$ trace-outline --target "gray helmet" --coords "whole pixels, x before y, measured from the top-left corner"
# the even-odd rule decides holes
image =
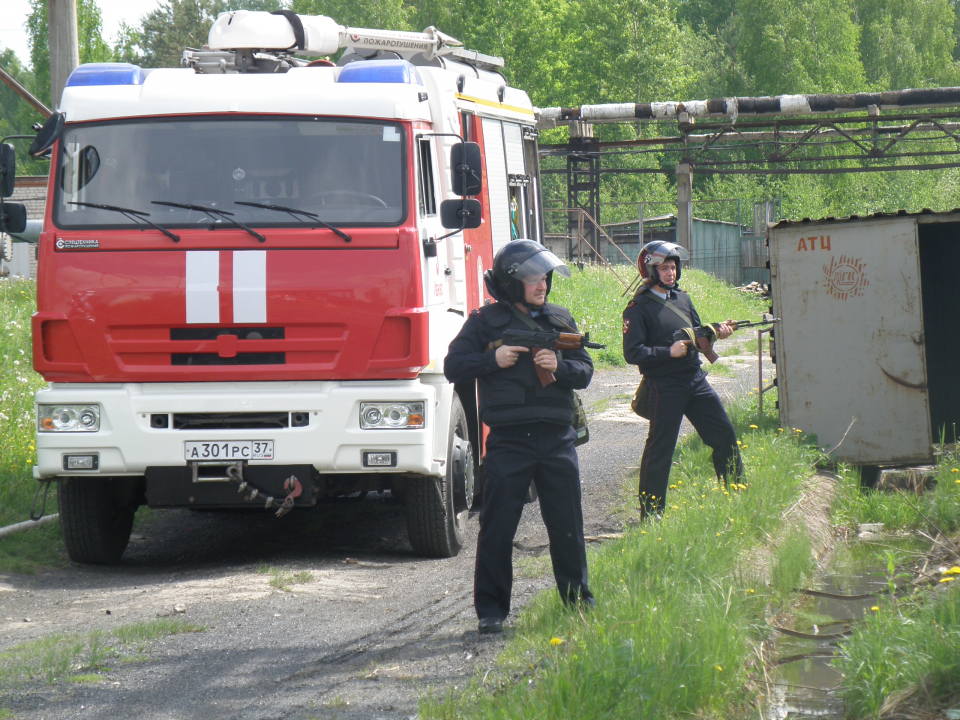
[[[646,243],[641,250],[638,257],[638,269],[643,279],[650,279],[655,283],[659,284],[660,280],[657,266],[663,262],[671,259],[675,261],[677,271],[675,285],[681,278],[681,262],[690,258],[689,252],[681,246],[671,242],[658,240]]]
[[[506,244],[496,253],[492,270],[488,270],[484,275],[485,283],[490,294],[499,301],[507,302],[512,304],[524,300],[523,282],[537,280],[546,275],[548,295],[551,287],[553,270],[565,277],[570,277],[570,271],[566,264],[544,246],[532,240],[516,240]]]

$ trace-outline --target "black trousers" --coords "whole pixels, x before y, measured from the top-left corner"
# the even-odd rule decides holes
[[[648,436],[642,457],[639,479],[639,493],[642,515],[663,512],[673,456],[683,416],[688,418],[705,444],[713,450],[712,458],[716,474],[726,485],[729,469],[733,467],[736,478],[742,476],[742,462],[734,428],[716,392],[706,380],[706,372],[698,371],[660,378],[647,378],[652,415]]]
[[[493,428],[487,440],[485,462],[485,480],[475,572],[475,609],[479,618],[506,618],[510,609],[513,573],[512,563],[513,543],[531,479],[536,483],[541,512],[548,533],[555,580],[564,603],[592,596],[587,587],[587,567],[583,526],[578,459],[574,445],[575,433],[572,427],[539,423]]]

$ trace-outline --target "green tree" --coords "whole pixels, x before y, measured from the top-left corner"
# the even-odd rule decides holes
[[[298,14],[328,16],[341,25],[372,29],[405,30],[413,29],[410,24],[411,8],[404,4],[403,0],[292,0],[291,9]]]
[[[118,54],[146,67],[180,67],[180,61],[184,49],[200,47],[207,42],[209,30],[218,15],[229,10],[276,10],[282,7],[280,0],[165,0],[159,7],[142,18],[140,29],[122,28],[118,50]]]
[[[446,0],[421,0],[416,7],[413,23],[418,30],[431,25],[463,42],[466,47],[490,55],[502,57],[505,62],[504,74],[509,83],[527,91],[539,106],[567,104],[576,96],[569,82],[579,50],[574,46],[578,39],[572,27],[571,3],[566,0],[478,0],[450,2]]]
[[[854,92],[865,89],[864,71],[859,54],[860,27],[855,21],[851,0],[742,0],[738,5],[742,20],[740,38],[738,42],[738,63],[742,63],[744,75],[752,79],[752,93],[775,95],[793,93],[837,93]]]
[[[36,85],[36,95],[42,99],[50,98],[49,36],[47,8],[47,0],[30,0],[31,12],[26,21],[30,58]],[[95,0],[77,0],[78,49],[80,63],[107,62],[114,60],[112,49],[102,36],[102,19],[100,9]]]
[[[32,124],[43,121],[41,114],[25,101],[11,88],[0,81],[0,137],[16,134],[32,134]],[[32,73],[22,65],[14,51],[10,48],[0,51],[0,65],[19,82],[30,91],[35,93],[35,81]],[[30,141],[17,141],[13,143],[17,150],[17,175],[46,174],[48,165],[46,161],[34,162],[25,153]]]
[[[860,52],[867,80],[875,90],[893,90],[917,87],[955,86],[960,80],[960,66],[954,58],[957,40],[954,34],[955,9],[951,0],[855,0],[856,11],[861,27]]]

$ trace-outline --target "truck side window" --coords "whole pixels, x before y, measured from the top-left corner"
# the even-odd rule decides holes
[[[433,171],[432,146],[430,140],[426,138],[418,138],[418,152],[417,156],[419,180],[418,194],[419,200],[419,211],[421,216],[436,215],[435,181]]]

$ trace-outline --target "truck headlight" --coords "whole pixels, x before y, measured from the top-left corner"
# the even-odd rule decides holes
[[[399,403],[395,402],[387,403],[381,403],[363,402],[360,407],[360,424],[362,429],[397,429],[424,428],[424,402]]]
[[[100,410],[99,405],[37,405],[37,426],[38,432],[95,432],[100,430]]]

